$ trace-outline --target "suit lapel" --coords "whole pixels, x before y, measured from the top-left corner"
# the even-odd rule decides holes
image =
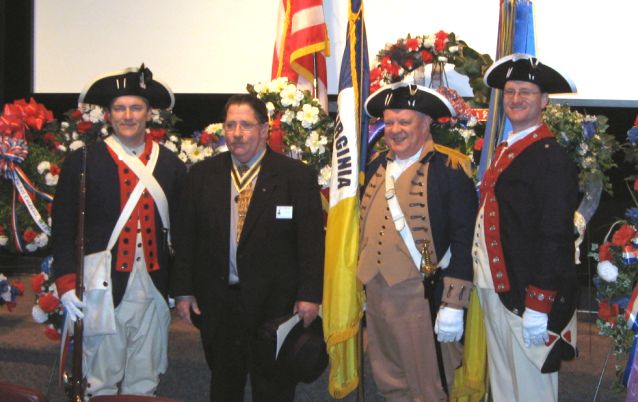
[[[211,213],[215,214],[215,220],[220,225],[222,230],[220,233],[230,233],[230,217],[231,187],[230,173],[232,162],[229,152],[224,159],[223,168],[216,174],[211,174],[210,179],[210,193],[213,207]],[[220,250],[229,250],[229,235],[221,236],[221,245]]]
[[[269,201],[273,193],[276,189],[277,179],[279,173],[273,165],[273,162],[270,149],[267,149],[255,185],[238,245],[241,245],[253,229],[261,214],[265,212],[270,205]],[[273,215],[275,211],[271,211]]]

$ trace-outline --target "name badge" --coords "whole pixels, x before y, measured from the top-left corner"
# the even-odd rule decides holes
[[[276,211],[276,219],[292,219],[293,217],[293,206],[277,206]]]

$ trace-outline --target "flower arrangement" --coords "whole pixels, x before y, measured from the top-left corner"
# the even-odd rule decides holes
[[[484,124],[478,118],[471,107],[485,107],[489,104],[490,91],[483,81],[483,75],[492,62],[490,55],[478,53],[463,41],[457,39],[455,34],[441,31],[434,34],[411,36],[399,39],[393,44],[388,44],[376,55],[376,63],[370,73],[370,93],[385,85],[408,80],[418,83],[422,74],[421,68],[429,64],[433,64],[433,75],[443,75],[438,81],[440,85],[436,90],[447,98],[455,109],[457,116],[453,118],[442,118],[432,124],[431,130],[435,143],[456,149],[472,159],[476,150],[480,150],[482,142],[481,136],[484,130]],[[474,95],[468,104],[454,89],[447,87],[447,82],[444,76],[444,66],[448,63],[453,64],[456,72],[467,76]]]
[[[191,165],[213,156],[216,154],[227,150],[225,143],[225,139],[223,135],[223,123],[212,123],[200,132],[195,132],[191,138],[181,138],[175,135],[171,135],[163,141],[163,145],[175,153],[186,165]]]
[[[33,252],[47,246],[50,233],[50,213],[52,196],[59,171],[59,166],[66,151],[56,145],[61,141],[57,133],[58,125],[50,111],[33,99],[29,101],[18,100],[5,106],[0,119],[0,248],[5,248],[17,252]],[[44,160],[49,163],[41,164]]]
[[[8,278],[0,272],[0,307],[6,306],[10,313],[16,305],[16,301],[17,297],[23,295],[25,289],[24,285],[20,280],[16,280],[9,282]]]
[[[271,122],[271,141],[280,129],[283,135],[283,152],[312,166],[319,174],[321,186],[325,186],[329,181],[329,173],[330,155],[332,147],[332,132],[334,125],[332,120],[323,109],[317,99],[312,97],[309,91],[299,89],[295,84],[288,82],[287,78],[281,77],[266,83],[248,84],[247,88],[248,92],[263,100],[266,104]]]
[[[47,338],[55,341],[60,339],[63,323],[64,325],[64,308],[59,299],[56,286],[51,276],[51,266],[53,258],[49,256],[43,259],[41,263],[41,272],[37,275],[33,276],[31,280],[31,285],[33,290],[36,294],[35,304],[32,308],[32,316],[35,321],[45,326],[44,332]]]
[[[474,93],[472,101],[474,107],[486,107],[489,102],[490,91],[483,81],[483,76],[487,68],[493,63],[489,55],[480,53],[468,46],[466,42],[457,39],[453,32],[448,33],[442,30],[434,34],[418,35],[413,37],[409,35],[405,38],[401,38],[392,44],[388,44],[376,55],[376,64],[372,69],[370,75],[371,86],[370,91],[372,93],[382,86],[412,78],[419,67],[429,64],[436,63],[444,64],[449,63],[453,64],[456,72],[467,76]]]
[[[614,136],[606,132],[608,126],[606,117],[601,115],[594,116],[586,115],[571,109],[567,105],[549,104],[542,115],[542,120],[555,134],[558,142],[566,148],[579,168],[579,180],[580,186],[583,192],[588,182],[594,179],[602,180],[605,191],[611,192],[611,183],[604,172],[615,166],[612,156],[620,147]]]

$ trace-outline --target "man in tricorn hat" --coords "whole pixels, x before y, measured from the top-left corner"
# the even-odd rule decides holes
[[[514,54],[498,60],[486,73],[485,82],[489,86],[503,90],[504,110],[512,125],[512,131],[499,146],[480,186],[480,209],[476,222],[473,252],[476,284],[485,316],[491,389],[494,401],[556,401],[558,389],[557,374],[561,361],[575,356],[577,280],[574,262],[574,235],[573,216],[578,204],[577,168],[565,150],[558,144],[553,134],[541,120],[541,114],[548,101],[548,94],[576,91],[569,79],[530,55]]]
[[[167,347],[170,316],[166,299],[169,273],[171,217],[177,205],[176,200],[186,173],[185,166],[176,156],[146,135],[146,125],[151,117],[151,108],[172,109],[174,97],[170,89],[152,76],[151,71],[143,65],[140,69],[133,68],[109,74],[97,79],[80,95],[79,102],[103,106],[113,130],[113,135],[70,154],[63,164],[52,213],[53,229],[54,272],[57,288],[69,320],[84,319],[84,374],[87,380],[86,398],[95,395],[129,394],[153,395],[159,382],[159,375],[167,369]],[[78,234],[78,219],[80,179],[84,163],[86,176],[84,241],[85,245],[84,273],[85,293],[82,301],[76,296],[75,285],[76,238]]]
[[[462,353],[463,317],[472,287],[472,262],[471,258],[472,230],[477,204],[473,183],[449,152],[434,144],[430,130],[433,119],[454,115],[454,110],[445,98],[431,89],[406,83],[396,83],[380,89],[368,98],[364,107],[370,116],[382,118],[385,124],[384,138],[389,149],[371,162],[361,206],[360,247],[358,277],[365,286],[367,298],[366,317],[369,343],[368,348],[374,378],[379,392],[389,401],[446,401],[453,382],[454,370],[459,366]]]

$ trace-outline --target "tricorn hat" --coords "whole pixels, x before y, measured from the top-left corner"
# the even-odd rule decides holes
[[[121,96],[137,96],[145,98],[149,103],[152,108],[161,109],[172,109],[174,102],[174,95],[170,88],[164,83],[157,79],[154,79],[151,70],[142,64],[140,68],[130,68],[105,74],[98,77],[81,92],[78,103],[86,103],[98,105],[106,108],[110,107],[112,100]]]
[[[433,119],[437,119],[441,117],[448,117],[456,115],[454,109],[448,100],[442,95],[430,88],[406,82],[399,82],[382,87],[369,96],[365,103],[365,109],[368,115],[372,117],[383,117],[384,110],[389,109],[405,109],[414,110],[429,115]]]
[[[548,93],[569,93],[576,92],[576,87],[569,77],[542,63],[535,57],[528,54],[520,53],[516,53],[503,57],[490,66],[485,75],[484,80],[487,86],[494,88],[503,89],[506,82],[510,80],[523,81],[534,83],[540,88],[541,92]]]
[[[310,383],[316,380],[325,370],[328,364],[328,357],[326,349],[326,345],[323,335],[322,320],[318,316],[306,329],[303,325],[303,321],[298,322],[290,331],[285,339],[277,357],[277,364],[284,376],[295,383],[299,382]]]

